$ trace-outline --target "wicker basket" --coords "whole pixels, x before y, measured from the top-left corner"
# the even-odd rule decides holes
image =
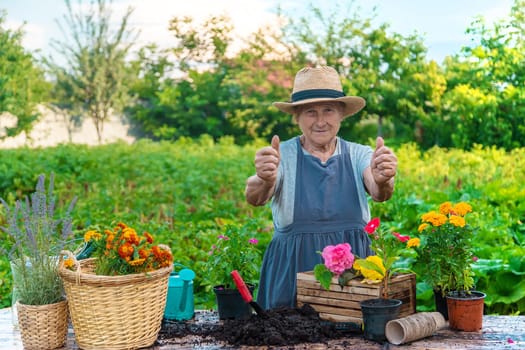
[[[68,327],[67,301],[64,300],[57,303],[42,305],[28,305],[17,302],[17,312],[22,341],[24,349],[54,349],[62,347],[66,341]]]
[[[86,350],[93,349],[101,350],[106,349],[134,349],[151,346],[156,340],[160,330],[166,301],[168,281],[172,266],[163,268],[147,273],[113,276],[103,276],[94,274],[96,258],[75,261],[76,271],[67,270],[61,261],[59,268],[59,273],[63,281],[76,340],[79,347]],[[65,251],[63,253],[76,260],[71,252]]]

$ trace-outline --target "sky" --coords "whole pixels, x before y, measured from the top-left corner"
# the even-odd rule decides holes
[[[359,11],[361,18],[371,18],[375,6],[376,22],[381,23],[388,23],[392,31],[405,35],[416,33],[423,37],[425,45],[428,49],[427,57],[441,63],[445,56],[458,53],[461,47],[469,44],[471,38],[464,32],[476,16],[483,16],[488,23],[507,17],[513,4],[512,0],[354,0],[352,7]],[[188,15],[201,20],[212,14],[226,14],[232,19],[237,37],[243,37],[265,24],[274,23],[277,5],[281,5],[286,14],[301,14],[306,12],[308,1],[298,0],[113,0],[114,19],[118,21],[129,5],[134,9],[131,19],[131,25],[140,29],[139,45],[154,42],[161,47],[169,47],[174,45],[174,40],[168,30],[169,20],[175,16]],[[12,30],[22,26],[25,33],[23,44],[26,49],[48,55],[53,53],[50,43],[51,38],[62,41],[64,38],[57,23],[67,11],[64,0],[0,0],[0,8],[7,11],[5,25]],[[325,0],[318,3],[330,7],[335,2],[342,3],[346,2]],[[71,0],[72,4],[76,4],[78,0]]]

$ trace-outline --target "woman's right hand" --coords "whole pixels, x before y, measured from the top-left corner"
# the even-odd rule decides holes
[[[280,141],[278,136],[274,135],[271,141],[271,145],[263,148],[256,152],[255,159],[255,163],[256,175],[262,180],[273,185],[277,178],[278,169],[280,160],[280,154],[279,147]]]

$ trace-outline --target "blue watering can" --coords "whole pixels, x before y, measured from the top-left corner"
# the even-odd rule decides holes
[[[177,272],[175,271],[171,272],[168,282],[168,290],[166,304],[164,312],[164,318],[168,320],[175,320],[179,321],[192,319],[194,315],[194,305],[193,282],[195,275],[194,271],[191,270],[180,264],[175,264],[173,265],[183,268]]]

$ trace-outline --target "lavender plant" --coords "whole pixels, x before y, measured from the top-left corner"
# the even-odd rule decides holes
[[[5,200],[0,198],[5,210],[7,225],[0,228],[6,233],[12,244],[9,252],[9,256],[13,271],[13,280],[17,293],[17,298],[21,303],[31,305],[41,305],[54,303],[63,299],[63,292],[62,283],[58,271],[58,256],[72,234],[72,220],[71,213],[77,200],[75,196],[63,214],[58,215],[56,211],[56,199],[53,194],[54,182],[54,175],[51,173],[47,191],[45,187],[45,175],[39,175],[36,190],[29,198],[16,201],[13,210]]]

